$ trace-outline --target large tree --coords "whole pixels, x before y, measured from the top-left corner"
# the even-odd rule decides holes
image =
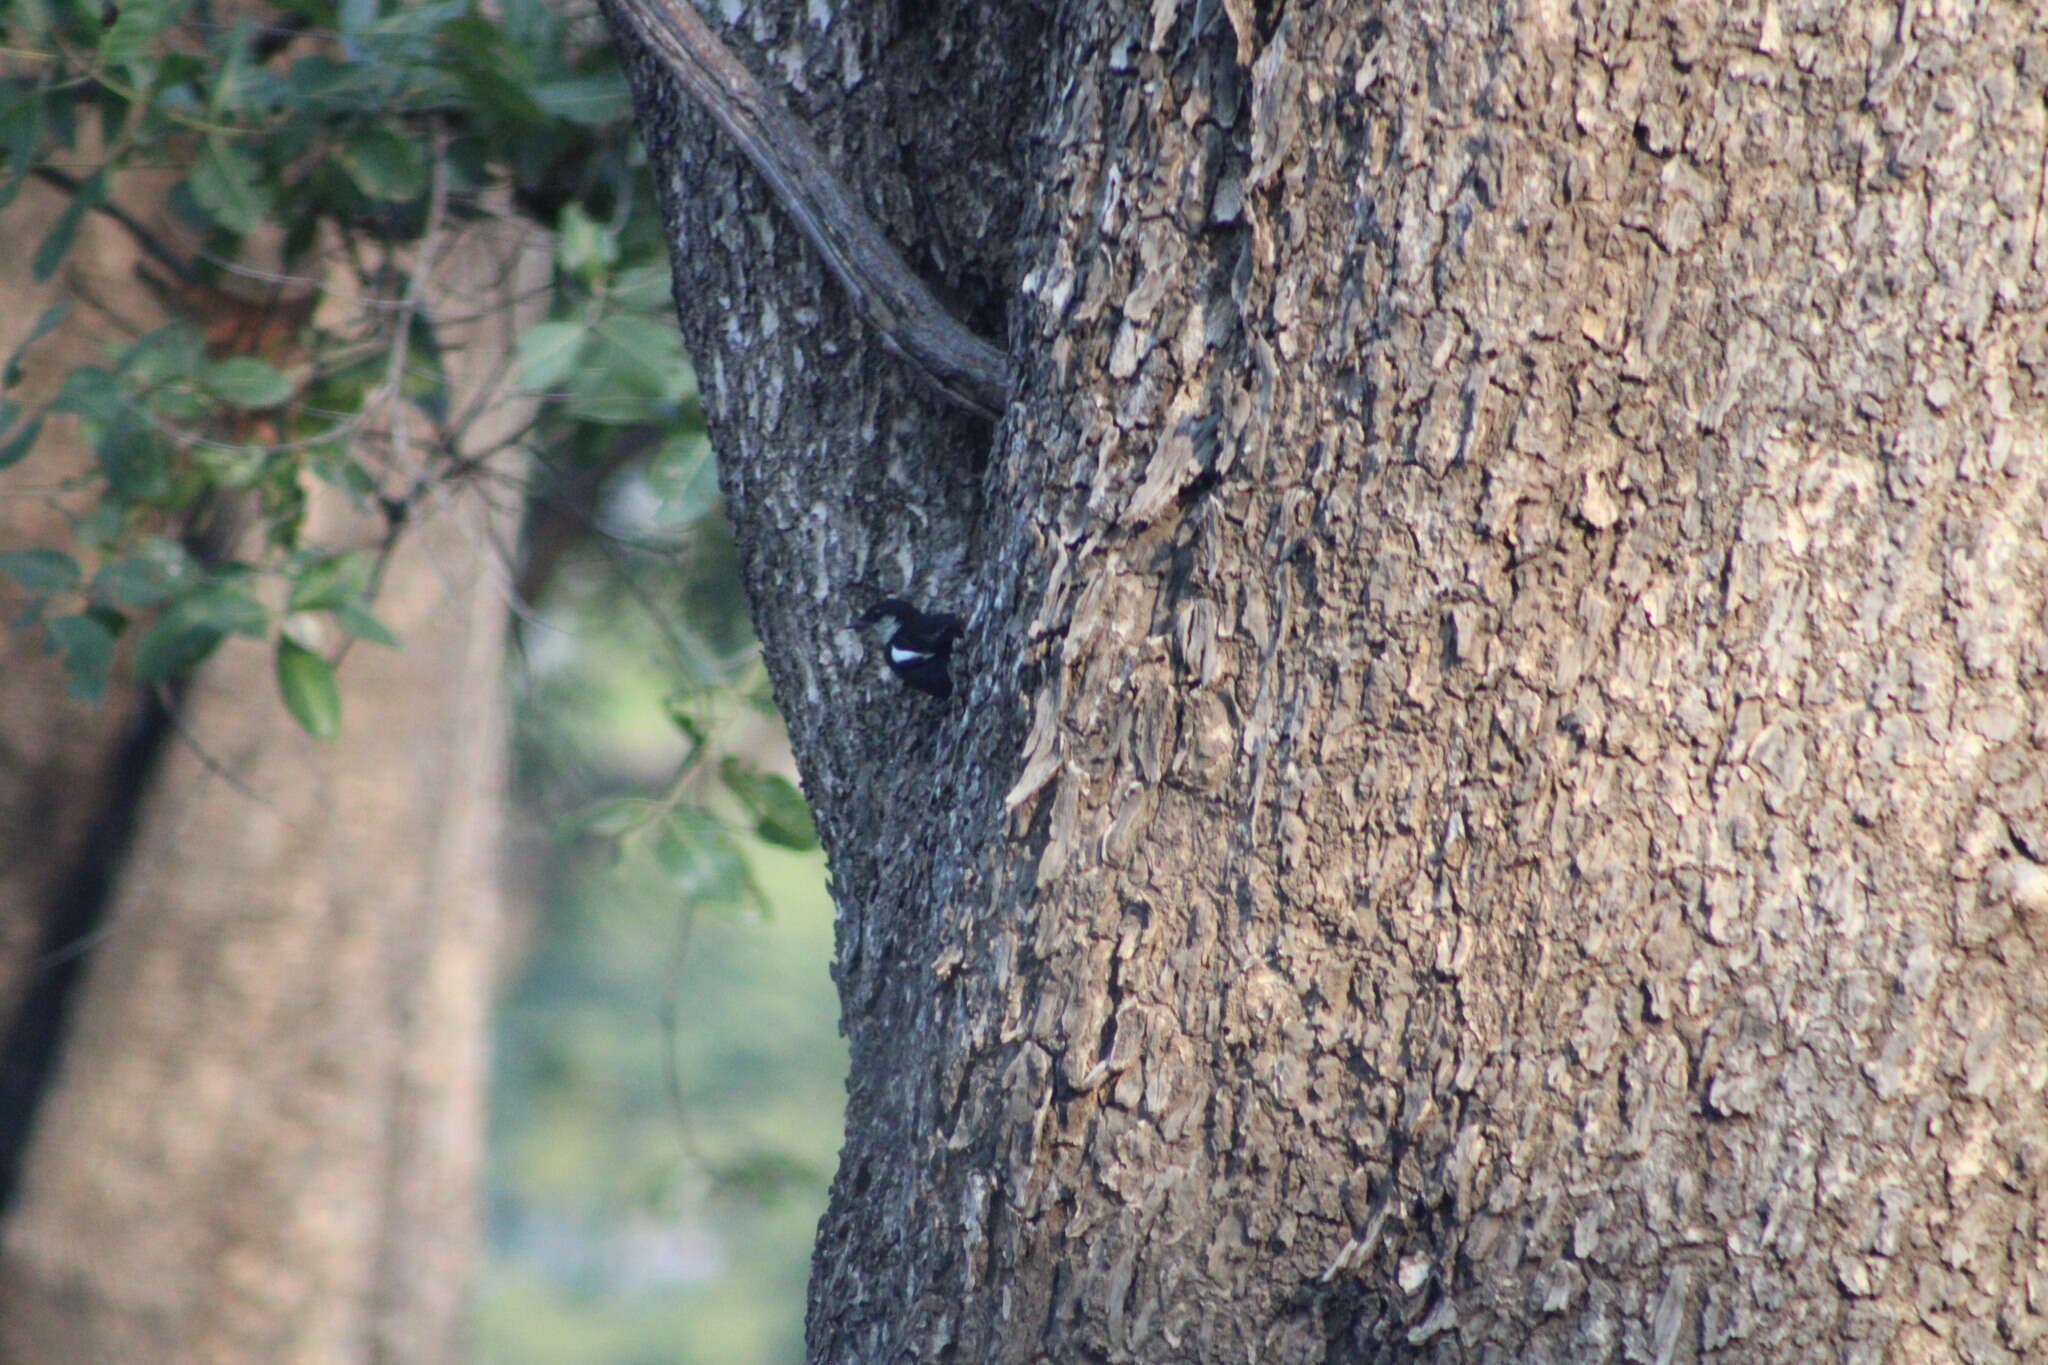
[[[0,632],[0,1208],[0,1358],[3,1365],[453,1363],[466,1355],[489,1003],[498,943],[505,595],[498,550],[517,529],[505,506],[453,497],[418,510],[385,563],[377,607],[406,645],[348,651],[349,725],[331,744],[313,740],[280,702],[271,651],[232,641],[171,691],[115,682],[97,711],[66,693],[65,669],[27,632]],[[545,286],[548,259],[537,233],[447,234],[418,297],[449,317],[450,389],[460,398],[479,392],[504,365],[499,333]],[[163,321],[136,278],[136,245],[110,221],[86,221],[78,265],[40,287],[17,258],[0,271],[0,348],[10,352],[52,296],[69,293],[133,325]],[[91,449],[58,430],[0,484],[0,544],[11,551],[60,539],[97,469]],[[24,360],[23,392],[40,399],[102,349],[83,308]],[[324,487],[309,491],[308,538],[374,545],[387,526]],[[62,197],[31,185],[6,221],[15,239],[35,241],[65,209]],[[227,558],[262,538],[219,506],[202,534]],[[470,433],[480,445],[518,427],[531,404],[500,399]],[[8,615],[20,611],[18,584],[7,584]]]
[[[721,12],[910,263],[1015,360],[1015,396],[993,426],[936,399],[869,331],[758,179],[637,42],[642,121],[672,222],[680,316],[700,370],[760,632],[833,867],[851,1076],[848,1139],[816,1256],[809,1333],[816,1360],[2010,1360],[2048,1349],[2048,959],[2048,246],[2043,159],[2048,10],[2019,0],[1921,14],[1914,5],[1472,4],[818,5],[759,0]],[[941,704],[900,689],[841,627],[885,592],[966,616],[956,698]]]

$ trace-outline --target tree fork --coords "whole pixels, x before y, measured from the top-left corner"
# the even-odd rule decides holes
[[[604,0],[615,31],[635,33],[693,99],[713,117],[764,178],[787,213],[817,249],[861,315],[881,335],[890,350],[908,362],[945,398],[994,421],[1008,403],[1013,381],[1007,356],[952,317],[836,177],[811,136],[711,31],[686,0]]]

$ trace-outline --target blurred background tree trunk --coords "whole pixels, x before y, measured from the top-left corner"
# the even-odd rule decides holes
[[[997,429],[935,404],[861,326],[759,183],[650,64],[638,67],[641,110],[757,623],[833,867],[851,1074],[847,1145],[815,1259],[812,1360],[2021,1360],[2044,1342],[2048,854],[2048,364],[2042,168],[2048,16],[2007,2],[1936,20],[1889,2],[1828,7],[1260,5],[817,7],[768,0],[725,10],[891,236],[1022,369],[1020,395]],[[905,693],[840,627],[884,594],[968,618],[951,707]]]
[[[341,668],[348,717],[335,743],[311,740],[279,702],[270,650],[232,641],[182,685],[168,712],[130,691],[93,710],[62,695],[63,675],[24,632],[0,636],[0,817],[7,819],[0,948],[13,1116],[12,1199],[0,1228],[0,1359],[14,1365],[72,1362],[429,1362],[462,1360],[471,1282],[488,1008],[499,916],[497,877],[506,734],[502,658],[516,501],[458,492],[415,506],[385,570],[377,611],[404,641],[397,650],[355,642]],[[442,324],[455,401],[501,370],[515,323],[530,319],[548,268],[543,239],[506,219],[424,249],[437,260],[422,305],[473,319]],[[7,476],[0,539],[41,544],[66,460],[85,470],[91,454],[50,440]],[[81,265],[40,293],[76,292],[135,320],[154,306],[133,279],[133,243],[97,219]],[[18,254],[8,264],[9,348],[41,308]],[[316,490],[310,519],[320,533],[344,539],[350,514],[331,490]],[[489,443],[523,421],[524,404],[506,401],[470,435]],[[86,343],[53,338],[31,361],[59,374]],[[374,543],[382,521],[355,530]]]
[[[93,708],[66,694],[63,668],[32,631],[0,631],[0,879],[0,1019],[13,1034],[0,1082],[0,1125],[8,1134],[3,1151],[14,1155],[33,1106],[40,1065],[29,1065],[25,1053],[42,1051],[57,988],[74,977],[68,956],[38,964],[38,957],[76,936],[66,921],[89,924],[104,893],[102,840],[120,840],[133,804],[132,790],[156,749],[160,724],[146,715],[147,699],[139,690],[120,692]],[[16,468],[0,476],[0,540],[7,548],[52,543],[67,531],[58,493],[64,481],[91,467],[91,451],[52,433],[48,465]],[[45,309],[77,285],[71,279],[35,287],[24,260],[12,255],[0,268],[0,297],[7,299],[0,345],[10,354]],[[141,288],[127,275],[136,254],[111,224],[91,223],[84,258],[108,266],[92,272],[89,286],[147,307]],[[24,390],[47,397],[64,371],[93,357],[90,340],[73,329],[61,329],[24,362]],[[24,241],[45,232],[63,207],[63,196],[30,186],[15,209]]]

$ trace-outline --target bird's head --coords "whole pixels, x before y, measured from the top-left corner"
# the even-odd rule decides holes
[[[849,624],[848,629],[863,629],[885,620],[892,620],[901,625],[916,619],[920,615],[909,603],[899,598],[885,598],[875,603]]]

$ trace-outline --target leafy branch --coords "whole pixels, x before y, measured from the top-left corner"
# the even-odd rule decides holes
[[[34,180],[68,201],[32,252],[35,280],[60,273],[89,214],[114,222],[143,254],[164,321],[136,335],[109,313],[98,319],[102,360],[73,368],[38,402],[23,387],[23,353],[57,328],[96,330],[84,311],[62,303],[41,316],[0,373],[0,469],[22,464],[60,428],[77,432],[96,457],[92,476],[66,478],[47,493],[72,527],[68,541],[0,554],[0,569],[26,596],[13,625],[40,629],[78,697],[98,699],[118,670],[139,683],[180,675],[238,636],[271,642],[282,699],[310,733],[331,738],[341,723],[335,668],[352,640],[397,643],[373,611],[379,567],[419,508],[499,464],[522,480],[522,455],[545,448],[556,466],[588,460],[633,427],[696,430],[693,383],[666,313],[662,243],[637,165],[626,94],[597,26],[534,2],[409,4],[295,0],[276,16],[217,23],[198,0],[142,0],[113,9],[72,3],[14,5],[0,24],[0,213]],[[560,231],[546,316],[513,345],[495,378],[457,393],[444,346],[459,319],[437,311],[429,281],[437,263],[479,234],[526,233],[529,223]],[[308,499],[323,486],[384,527],[366,542],[313,543]],[[539,411],[514,442],[481,439],[476,428],[497,407],[512,367]],[[243,531],[224,549],[194,534],[226,508]],[[523,301],[501,296],[483,305],[510,319]],[[654,441],[649,459],[674,458],[673,442]]]

